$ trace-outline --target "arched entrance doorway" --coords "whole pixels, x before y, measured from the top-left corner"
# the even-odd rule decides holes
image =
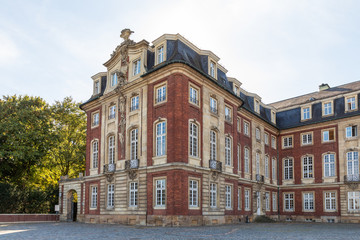
[[[78,202],[77,192],[74,190],[69,190],[67,194],[67,221],[76,221],[77,215],[77,200]]]

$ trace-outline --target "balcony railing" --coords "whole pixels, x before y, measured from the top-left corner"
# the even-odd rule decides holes
[[[264,182],[264,176],[259,174],[256,174],[256,181],[259,182]]]
[[[139,160],[137,159],[134,159],[130,160],[126,160],[125,163],[125,170],[135,169],[139,168]]]
[[[354,174],[352,175],[345,175],[344,178],[344,182],[360,182],[360,178],[359,174]]]
[[[222,163],[220,161],[214,160],[209,160],[209,165],[210,169],[215,170],[221,172],[222,170]]]
[[[105,164],[104,167],[104,173],[111,173],[115,172],[116,168],[116,165],[113,163],[109,163],[111,164]]]

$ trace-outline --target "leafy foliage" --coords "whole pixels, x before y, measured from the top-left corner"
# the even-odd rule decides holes
[[[0,102],[0,212],[46,213],[53,210],[58,201],[58,181],[63,174],[73,178],[85,170],[86,124],[86,114],[79,109],[79,103],[74,102],[72,98],[68,97],[50,106],[39,97],[19,96],[6,96]]]

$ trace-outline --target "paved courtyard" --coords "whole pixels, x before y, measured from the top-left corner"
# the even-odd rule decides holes
[[[38,223],[16,224],[0,224],[0,239],[34,239],[45,240],[52,239],[74,239],[78,240],[85,239],[127,239],[131,240],[142,239],[238,239],[360,239],[360,225],[356,224],[333,224],[311,223],[257,223],[218,226],[190,227],[168,227],[164,228],[158,227],[139,227],[119,225],[71,223]]]

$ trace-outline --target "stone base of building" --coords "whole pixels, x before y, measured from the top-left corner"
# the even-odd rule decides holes
[[[280,215],[280,221],[289,222],[312,222],[333,223],[344,222],[341,220],[343,219],[338,216],[313,216],[309,215],[305,216],[299,215]]]

